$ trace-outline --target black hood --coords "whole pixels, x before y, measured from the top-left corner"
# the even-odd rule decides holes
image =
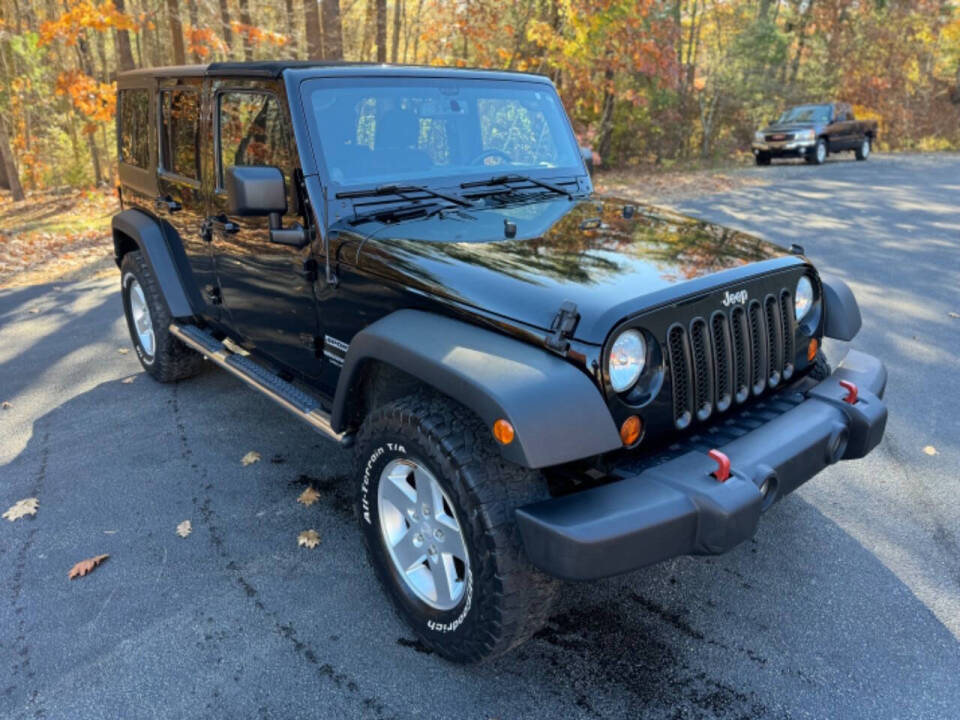
[[[438,296],[546,330],[563,302],[574,301],[581,316],[575,335],[580,340],[599,344],[618,321],[645,308],[802,261],[760,238],[649,206],[639,206],[629,219],[623,209],[630,201],[610,197],[570,200],[563,197],[507,206],[445,211],[432,217],[387,224],[373,222],[353,227],[352,234],[361,231],[365,239],[341,247],[340,259],[416,290]],[[516,237],[505,238],[505,220],[517,225]],[[674,286],[688,283],[681,291]]]

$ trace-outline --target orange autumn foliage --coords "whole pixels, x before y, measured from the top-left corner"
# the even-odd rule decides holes
[[[39,34],[41,44],[48,44],[56,40],[62,40],[69,46],[74,45],[85,30],[90,29],[103,32],[111,29],[133,31],[137,31],[140,27],[131,15],[117,11],[112,0],[107,0],[97,3],[92,0],[73,0],[67,4],[69,9],[55,20],[46,21],[41,24]]]
[[[116,90],[113,84],[101,83],[78,70],[62,72],[57,78],[55,90],[56,94],[69,97],[73,107],[83,114],[89,121],[83,131],[89,134],[96,130],[96,122],[104,123],[111,122],[115,116],[116,106]]]

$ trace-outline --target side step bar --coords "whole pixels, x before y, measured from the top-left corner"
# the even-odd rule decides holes
[[[319,401],[273,373],[249,358],[233,352],[223,343],[215,338],[208,332],[196,326],[171,323],[169,330],[179,340],[276,402],[297,417],[310,425],[315,429],[345,447],[352,445],[354,434],[334,432],[330,424],[330,416],[321,407]]]

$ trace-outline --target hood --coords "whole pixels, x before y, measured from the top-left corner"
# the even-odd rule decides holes
[[[600,344],[615,323],[638,311],[713,287],[803,261],[759,238],[650,206],[641,206],[615,197],[595,197],[573,201],[563,197],[509,206],[446,211],[430,218],[388,224],[370,223],[353,229],[366,231],[364,240],[341,248],[341,259],[408,287],[547,330],[563,302],[574,301],[582,318],[574,334],[577,340]],[[506,238],[505,221],[517,224],[516,237]],[[625,205],[637,208],[631,217],[625,217]]]

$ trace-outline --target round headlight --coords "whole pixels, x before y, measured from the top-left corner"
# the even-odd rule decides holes
[[[796,320],[799,322],[805,318],[812,308],[814,299],[812,283],[806,275],[800,277],[797,283],[794,296],[795,310]]]
[[[627,330],[618,337],[611,347],[608,364],[608,372],[612,388],[618,393],[626,391],[636,383],[640,376],[645,364],[645,343],[641,333],[635,330]]]

